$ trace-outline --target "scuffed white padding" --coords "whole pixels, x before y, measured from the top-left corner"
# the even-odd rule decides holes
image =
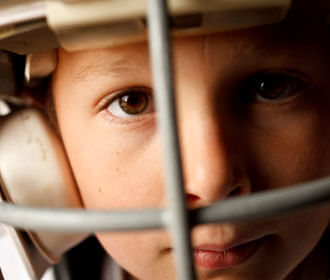
[[[35,109],[26,109],[21,111],[16,112],[8,117],[2,119],[0,123],[0,173],[2,178],[4,190],[8,200],[16,204],[23,205],[47,207],[81,207],[81,203],[69,165],[63,148],[61,143],[42,114]],[[39,232],[35,232],[30,235],[43,254],[49,261],[56,262],[64,252],[82,240],[86,236],[81,234],[66,234]]]

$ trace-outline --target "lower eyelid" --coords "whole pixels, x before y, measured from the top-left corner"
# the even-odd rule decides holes
[[[296,109],[302,106],[304,106],[304,104],[308,104],[309,96],[310,96],[310,92],[306,90],[305,92],[305,90],[301,92],[291,96],[282,100],[275,101],[271,102],[260,101],[254,102],[255,103],[249,105],[250,108],[258,108],[258,109],[267,111],[272,112],[277,112],[277,110],[281,110],[279,112],[291,111]]]
[[[153,123],[156,123],[156,118],[154,113],[151,113],[136,117],[128,118],[123,118],[115,117],[108,112],[104,111],[103,109],[100,113],[101,118],[110,124],[110,125],[127,126],[128,128],[132,128],[137,129],[142,128],[146,126],[153,126]]]

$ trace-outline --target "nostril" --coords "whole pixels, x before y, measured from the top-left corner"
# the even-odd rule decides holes
[[[195,206],[197,205],[200,200],[201,202],[201,197],[197,195],[191,193],[187,193],[189,194],[186,194],[186,203],[192,206],[195,205]],[[245,193],[244,189],[245,189],[244,187],[239,185],[233,188],[232,189],[226,197],[230,197],[242,195]]]
[[[235,187],[229,194],[228,197],[232,196],[236,196],[240,195],[244,193],[243,187],[239,186]]]
[[[187,194],[186,197],[186,199],[188,204],[191,203],[198,201],[200,198],[199,196],[191,194]]]

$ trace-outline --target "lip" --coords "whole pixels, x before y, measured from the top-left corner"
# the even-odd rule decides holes
[[[263,242],[264,238],[260,238],[255,240],[254,240],[243,243],[238,243],[235,245],[229,246],[225,248],[220,246],[209,244],[201,245],[193,248],[194,258],[195,264],[200,267],[209,270],[219,270],[232,267],[241,264],[245,262],[253,256],[261,246]]]

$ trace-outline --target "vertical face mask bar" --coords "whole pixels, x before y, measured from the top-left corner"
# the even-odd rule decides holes
[[[152,69],[156,100],[156,104],[159,114],[159,126],[162,137],[165,162],[166,187],[168,196],[169,206],[169,226],[172,236],[175,254],[175,259],[180,280],[191,280],[195,279],[194,267],[193,262],[190,238],[190,231],[188,221],[188,213],[185,204],[185,197],[179,148],[174,100],[170,43],[166,0],[148,0],[148,21],[149,43],[151,54]]]

